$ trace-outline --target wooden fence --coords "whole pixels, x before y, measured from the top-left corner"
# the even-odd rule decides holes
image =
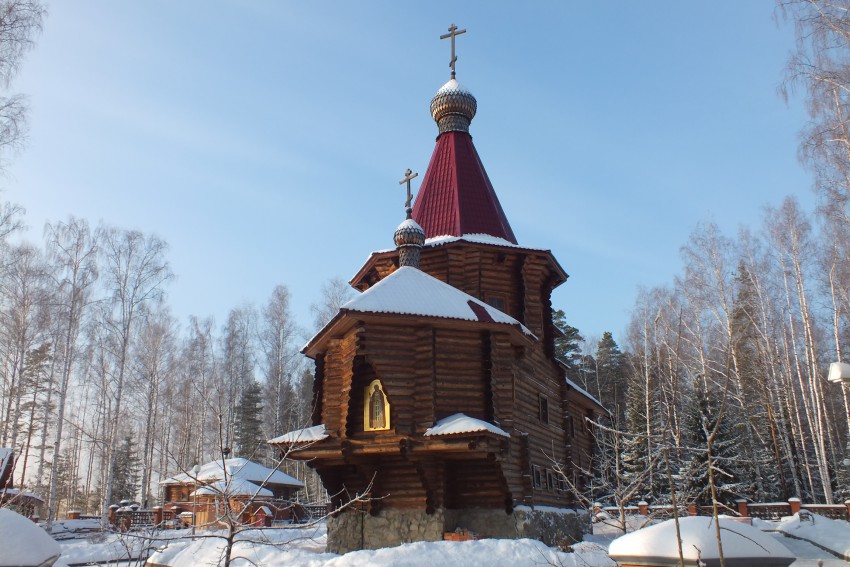
[[[123,530],[145,528],[154,528],[177,527],[172,520],[176,519],[172,510],[165,510],[161,507],[156,507],[152,509],[118,510],[111,513],[109,519],[110,523],[118,527]]]
[[[850,521],[850,500],[842,504],[805,504],[795,497],[785,502],[761,503],[751,503],[744,500],[737,500],[735,508],[724,506],[720,507],[720,513],[745,518],[757,518],[767,520],[777,520],[785,516],[791,516],[803,510],[833,519]],[[638,514],[666,519],[673,516],[673,507],[669,505],[651,505],[645,502],[641,502],[637,505],[623,507],[627,514]],[[712,515],[713,511],[712,506],[698,506],[691,504],[686,507],[680,507],[679,516],[705,516]],[[594,505],[593,509],[594,515],[602,510],[608,514],[619,515],[619,507]]]
[[[182,523],[173,521],[180,518],[179,510],[192,514],[191,510],[195,509],[194,504],[188,502],[175,509],[165,509],[161,506],[157,506],[151,509],[132,509],[120,508],[116,505],[110,507],[108,519],[110,524],[124,531],[131,529],[144,528],[170,528],[183,527]],[[271,508],[273,516],[278,515],[285,516],[285,523],[303,523],[323,517],[329,512],[329,504],[303,504],[287,500],[258,500],[253,504],[257,508]],[[68,513],[69,519],[80,519],[79,512]],[[269,517],[269,525],[277,518]],[[257,524],[262,525],[264,521]]]

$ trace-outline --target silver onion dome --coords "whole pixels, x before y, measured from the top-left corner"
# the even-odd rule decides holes
[[[433,118],[438,124],[440,133],[455,131],[468,132],[470,124],[477,111],[477,102],[474,96],[453,77],[439,89],[432,99],[430,105],[430,110]]]
[[[399,255],[399,267],[409,266],[419,268],[421,249],[425,242],[425,233],[421,226],[409,217],[399,225],[394,234],[394,239]]]
[[[424,245],[425,239],[425,232],[417,222],[412,219],[408,218],[399,225],[394,234],[394,241],[397,246],[420,246]]]

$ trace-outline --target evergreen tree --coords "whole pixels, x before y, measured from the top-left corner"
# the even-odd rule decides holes
[[[639,487],[636,493],[637,500],[650,500],[652,491],[650,484],[651,476],[646,475],[645,471],[652,466],[647,440],[645,398],[646,390],[642,372],[638,364],[630,364],[628,375],[628,385],[622,410],[622,423],[627,434],[622,436],[620,444],[622,455],[622,463],[624,482],[628,484],[638,483]]]
[[[22,445],[15,472],[20,475],[22,483],[28,478],[28,466],[32,464],[32,457],[34,453],[37,459],[37,451],[41,447],[36,445],[40,440],[37,432],[46,426],[45,422],[53,407],[50,398],[52,385],[49,374],[52,357],[52,344],[47,342],[26,352],[25,363],[21,374],[20,387],[21,394],[20,415],[18,426],[19,434],[22,439]],[[38,478],[34,480],[37,484],[42,479]]]
[[[786,465],[782,462],[775,425],[771,420],[768,411],[770,404],[767,393],[766,377],[759,359],[759,345],[755,319],[758,307],[757,296],[752,275],[745,263],[740,261],[736,275],[736,294],[730,323],[732,346],[737,367],[739,394],[727,408],[730,417],[734,422],[742,424],[747,440],[745,458],[741,462],[747,464],[742,469],[742,491],[757,501],[785,500],[791,495],[786,490],[784,469]]]
[[[118,502],[124,500],[134,500],[138,492],[140,480],[140,460],[135,443],[131,434],[127,434],[117,448],[115,458],[115,473],[112,493],[114,501]]]
[[[264,450],[266,446],[264,442],[267,438],[264,434],[262,428],[262,391],[258,382],[252,379],[248,381],[242,392],[235,414],[235,456],[256,459],[255,453],[259,450]]]
[[[711,447],[715,473],[715,490],[718,501],[732,507],[735,499],[742,497],[743,491],[740,463],[743,448],[740,443],[742,424],[733,420],[727,415],[719,416],[719,402],[716,396],[712,396],[700,385],[693,394],[693,399],[686,414],[685,425],[689,440],[691,456],[682,471],[685,481],[685,487],[690,499],[700,505],[710,505],[712,501],[710,489],[708,459],[708,436],[720,422]]]
[[[577,328],[570,326],[566,321],[564,310],[552,310],[552,318],[553,324],[558,331],[554,340],[555,357],[571,365],[575,364],[580,355],[581,348],[580,344],[584,339]]]
[[[617,422],[622,423],[625,416],[626,402],[626,388],[624,356],[610,332],[605,332],[598,344],[595,356],[596,364],[596,374],[597,384],[596,391],[603,406],[613,413]]]
[[[71,458],[64,453],[58,457],[56,482],[57,488],[56,494],[57,500],[61,505],[56,507],[65,510],[77,508],[85,508],[85,503],[84,498],[80,498],[79,490],[79,479],[75,475],[72,466]]]

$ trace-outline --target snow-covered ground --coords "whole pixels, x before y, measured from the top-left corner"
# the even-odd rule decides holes
[[[246,558],[234,561],[234,566],[260,565],[280,567],[364,567],[464,565],[484,567],[554,565],[566,567],[614,567],[615,563],[607,556],[608,544],[621,534],[616,528],[595,523],[594,533],[573,548],[574,553],[562,553],[534,540],[485,540],[462,542],[418,542],[380,550],[366,550],[340,555],[325,552],[326,530],[324,523],[311,528],[249,530],[239,535],[244,541],[236,545],[234,556],[240,555]],[[151,546],[158,550],[151,558],[151,563],[173,567],[190,567],[219,564],[223,545],[221,539],[211,537],[211,533],[199,534],[207,537],[192,539],[189,530],[171,530],[157,533],[155,539],[125,534],[96,534],[59,542],[62,554],[57,567],[137,557],[140,549]],[[816,567],[821,560],[824,567],[846,567],[850,564],[805,541],[783,536],[783,532],[815,541],[832,549],[850,549],[850,523],[814,516],[814,523],[791,516],[778,522],[754,521],[754,526],[771,533],[772,537],[787,547],[798,560],[791,567]],[[638,529],[646,517],[629,517],[629,529]]]
[[[262,565],[313,567],[391,567],[447,565],[463,565],[473,567],[499,567],[560,565],[564,567],[609,567],[615,564],[608,559],[604,548],[583,544],[573,553],[562,553],[534,540],[499,540],[495,539],[463,542],[415,542],[392,548],[359,551],[340,555],[325,552],[326,528],[322,525],[314,529],[284,530],[252,530],[239,535],[244,541],[235,546],[233,555],[245,557],[233,563],[237,566]],[[185,540],[172,543],[150,558],[149,565],[167,565],[171,567],[190,567],[200,565],[218,565],[222,556],[223,544],[222,540]]]
[[[606,547],[590,543],[579,543],[571,554],[557,551],[535,540],[499,540],[495,539],[461,542],[417,542],[386,549],[357,551],[343,555],[325,553],[326,529],[324,523],[312,528],[249,530],[238,535],[243,541],[236,544],[232,557],[244,557],[233,562],[234,567],[257,565],[284,567],[404,567],[444,565],[461,565],[474,567],[555,566],[570,567],[614,567],[615,563],[607,557]],[[58,567],[116,560],[138,556],[138,550],[155,545],[158,550],[149,559],[149,565],[167,565],[171,567],[189,567],[220,565],[224,543],[212,533],[203,533],[193,541],[186,530],[161,532],[155,540],[127,535],[111,534],[61,542],[62,554]]]

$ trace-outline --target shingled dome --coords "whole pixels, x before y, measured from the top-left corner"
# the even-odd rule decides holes
[[[453,77],[438,90],[432,99],[430,105],[431,115],[439,127],[440,133],[455,131],[468,132],[470,124],[477,111],[477,102],[474,96]]]
[[[405,219],[397,228],[394,234],[394,241],[397,246],[413,245],[420,246],[424,245],[425,241],[425,233],[421,226],[412,219]]]

